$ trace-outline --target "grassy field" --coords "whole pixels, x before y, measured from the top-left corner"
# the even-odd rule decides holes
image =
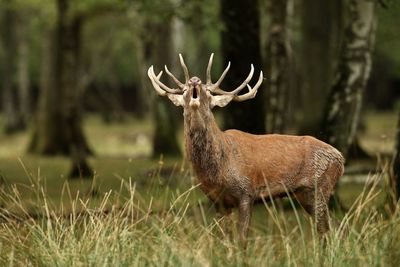
[[[365,188],[349,210],[346,214],[332,213],[333,225],[332,230],[323,242],[318,238],[310,218],[293,202],[289,201],[289,208],[284,209],[282,203],[276,202],[260,205],[255,208],[252,227],[247,250],[243,250],[236,241],[237,235],[234,228],[223,222],[214,220],[214,210],[203,201],[199,201],[195,186],[190,187],[185,191],[181,191],[179,187],[171,188],[167,185],[153,184],[151,190],[139,193],[139,187],[130,180],[122,180],[121,189],[117,191],[110,191],[97,197],[71,194],[67,184],[60,196],[64,200],[56,204],[49,199],[44,188],[37,184],[32,186],[32,192],[36,197],[34,201],[35,214],[26,204],[18,190],[14,187],[2,191],[2,202],[13,206],[2,210],[0,230],[0,265],[5,266],[184,266],[398,266],[400,262],[400,206],[390,212],[377,205],[376,198],[382,193],[376,183]],[[145,193],[150,194],[150,198],[143,197]]]
[[[29,139],[29,132],[10,137],[0,136],[0,266],[221,266],[400,266],[400,206],[391,204],[386,165],[383,159],[377,164],[384,169],[368,175],[369,182],[361,184],[352,181],[352,177],[345,177],[349,182],[340,183],[339,194],[349,212],[332,212],[332,230],[323,242],[317,236],[311,220],[295,201],[287,200],[257,205],[254,209],[251,232],[247,250],[243,250],[237,243],[235,228],[226,222],[215,220],[215,213],[196,185],[187,164],[181,159],[161,158],[153,161],[150,157],[151,123],[131,119],[125,124],[104,125],[97,117],[89,117],[85,124],[85,130],[96,156],[89,160],[96,173],[93,180],[70,180],[66,178],[70,165],[69,159],[64,157],[40,157],[23,153]],[[370,114],[361,141],[371,154],[389,155],[393,144],[395,117],[391,114]]]

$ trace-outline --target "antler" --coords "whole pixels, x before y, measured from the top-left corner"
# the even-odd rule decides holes
[[[168,69],[166,65],[165,66],[165,70],[167,74],[171,77],[178,86],[181,89],[174,88],[170,88],[160,81],[161,76],[163,72],[162,71],[157,75],[155,75],[153,65],[149,68],[147,73],[152,83],[154,88],[156,91],[160,96],[165,96],[167,92],[168,93],[173,94],[181,94],[185,88],[185,87],[189,80],[189,72],[181,54],[179,54],[180,62],[184,72],[185,80],[185,84],[184,84],[177,79]]]
[[[188,82],[190,77],[189,76],[189,72],[187,67],[184,62],[183,58],[181,54],[179,54],[180,62],[184,72],[185,78],[185,83],[187,84]]]
[[[177,94],[182,93],[182,89],[174,89],[170,88],[164,84],[159,80],[161,77],[163,72],[161,71],[157,76],[155,75],[153,66],[151,66],[148,70],[148,72],[147,73],[152,83],[154,88],[159,95],[161,96],[165,96],[167,94],[165,93]]]
[[[230,60],[225,70],[223,72],[221,76],[215,84],[212,83],[211,78],[211,70],[213,59],[214,53],[212,53],[210,57],[209,62],[207,68],[207,78],[206,85],[207,85],[209,90],[213,92],[220,90],[221,91],[223,91],[219,89],[219,86],[225,77],[230,67]]]
[[[247,80],[240,86],[235,90],[238,90],[243,85],[244,88],[244,84],[247,85],[249,92],[245,93],[247,94],[240,95],[236,95],[233,100],[240,102],[249,99],[254,98],[257,92],[257,91],[261,84],[263,80],[263,73],[264,72],[260,71],[260,75],[258,80],[257,82],[253,88],[248,85],[248,81],[250,81],[252,74],[247,77],[250,78],[247,82]],[[252,67],[253,69],[253,66]]]
[[[210,57],[207,69],[207,84],[208,90],[215,94],[226,95],[236,95],[232,100],[239,101],[243,101],[254,97],[258,89],[262,82],[263,78],[263,73],[261,70],[259,78],[256,84],[253,88],[248,85],[253,76],[254,72],[254,67],[251,63],[251,69],[249,74],[243,83],[235,89],[229,92],[221,89],[219,87],[221,83],[225,77],[230,67],[230,62],[228,62],[228,65],[217,82],[213,84],[211,80],[211,70],[213,59],[213,52]],[[243,95],[237,96],[237,95],[246,85],[250,91]]]
[[[181,83],[168,69],[166,65],[164,66],[165,68],[166,73],[174,80],[174,82],[182,89],[184,89],[185,85],[186,84]]]

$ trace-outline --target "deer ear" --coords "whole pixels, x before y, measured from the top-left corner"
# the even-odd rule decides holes
[[[210,103],[212,109],[215,106],[224,107],[232,101],[234,97],[234,95],[212,95],[211,97],[211,101]]]
[[[172,101],[174,105],[179,106],[183,106],[184,104],[184,102],[183,95],[173,94],[167,93],[167,97]]]

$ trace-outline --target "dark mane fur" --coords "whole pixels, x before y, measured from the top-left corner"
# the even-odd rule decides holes
[[[186,133],[186,150],[187,156],[192,163],[192,165],[196,173],[209,180],[215,179],[219,176],[223,166],[226,160],[226,154],[223,148],[222,142],[216,137],[214,132],[208,128],[202,128],[202,127],[190,129],[189,126]]]

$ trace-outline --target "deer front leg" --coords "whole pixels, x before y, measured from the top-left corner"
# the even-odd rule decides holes
[[[251,197],[246,195],[241,198],[239,202],[239,216],[238,227],[239,237],[242,244],[246,247],[246,243],[251,217],[252,200]]]
[[[217,221],[222,228],[221,228],[223,232],[224,237],[228,237],[231,233],[231,229],[232,220],[231,216],[232,210],[229,206],[228,208],[221,202],[223,201],[219,201],[215,203],[216,213]]]

